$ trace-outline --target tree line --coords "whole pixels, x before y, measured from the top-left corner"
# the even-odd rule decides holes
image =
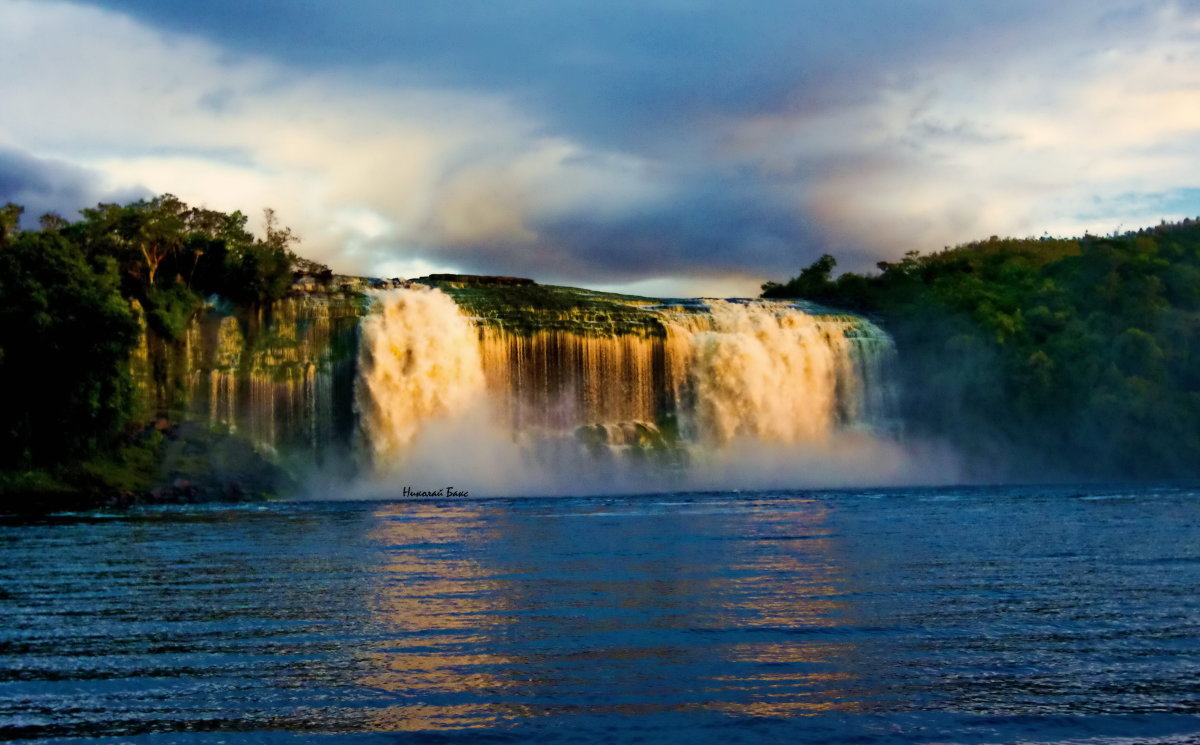
[[[968,456],[980,474],[1013,478],[1097,478],[1176,479],[1200,476],[1200,222],[1189,220],[1106,237],[1019,239],[992,238],[926,254],[911,251],[899,261],[878,263],[878,273],[832,275],[837,260],[826,254],[788,282],[764,284],[763,297],[797,297],[873,315],[893,334],[897,345],[904,420],[914,435],[947,440]]]

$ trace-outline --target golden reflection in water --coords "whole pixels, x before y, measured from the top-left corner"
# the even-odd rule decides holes
[[[841,596],[848,581],[838,559],[838,540],[827,523],[828,509],[813,500],[791,505],[800,509],[767,515],[753,527],[754,535],[730,564],[729,577],[724,587],[723,622],[744,629],[778,629],[800,634],[796,641],[740,642],[723,646],[719,652],[734,673],[711,678],[721,687],[748,691],[744,700],[712,702],[708,708],[739,716],[786,718],[837,711],[850,713],[864,710],[859,695],[854,690],[857,676],[847,670],[847,664],[859,655],[855,644],[849,641],[829,641],[806,638],[805,632],[819,633],[852,623],[852,611]]]
[[[420,699],[445,694],[492,695],[508,686],[505,679],[482,670],[508,668],[514,660],[488,651],[489,629],[512,623],[514,617],[507,606],[504,582],[491,578],[489,571],[470,557],[474,550],[496,538],[479,508],[447,507],[431,512],[401,503],[382,506],[375,513],[375,525],[369,537],[385,549],[388,560],[379,570],[378,592],[371,610],[392,637],[366,648],[360,655],[369,672],[361,676],[358,683],[405,699],[401,705],[371,711],[371,728],[381,731],[408,731],[494,727],[501,720],[530,715],[520,707],[475,702],[432,705]],[[408,647],[405,638],[410,636],[415,641]]]
[[[690,544],[661,534],[687,536],[711,527],[713,519],[685,513],[606,518],[579,513],[555,520],[508,514],[504,507],[387,505],[377,509],[372,538],[386,552],[372,608],[387,638],[363,650],[359,683],[395,700],[393,705],[369,710],[369,728],[382,732],[505,727],[530,718],[576,714],[637,716],[681,711],[714,712],[735,717],[784,718],[863,710],[857,646],[838,628],[856,622],[844,596],[848,582],[827,512],[816,502],[791,502],[785,512],[732,510],[718,540]],[[578,542],[577,520],[622,521],[604,540],[622,540],[610,550],[567,550]],[[514,651],[514,640],[543,639],[534,651]]]

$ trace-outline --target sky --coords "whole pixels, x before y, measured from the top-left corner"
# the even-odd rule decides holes
[[[343,273],[409,277],[440,271],[527,276],[545,282],[664,295],[749,295],[765,280],[783,281],[826,252],[838,257],[839,269],[861,271],[911,250],[929,251],[991,236],[1107,234],[1200,214],[1200,2],[1097,0],[859,0],[855,2],[671,0],[343,0],[192,0],[0,1],[0,201],[26,205],[28,217],[171,192],[190,204],[257,215],[268,206],[303,239],[298,251]]]

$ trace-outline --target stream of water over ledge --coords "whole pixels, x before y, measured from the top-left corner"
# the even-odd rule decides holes
[[[1200,739],[1200,492],[1185,489],[945,488],[840,491],[680,494],[630,497],[283,503],[244,506],[172,507],[62,516],[0,523],[0,739],[100,742],[759,743],[1179,743]]]

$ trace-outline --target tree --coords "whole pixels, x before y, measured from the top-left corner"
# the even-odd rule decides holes
[[[147,287],[154,288],[156,281],[156,274],[162,261],[181,248],[184,225],[184,216],[188,210],[187,206],[172,194],[166,194],[147,202],[140,202],[132,206],[127,224],[129,238],[141,253],[147,268]]]
[[[832,290],[831,274],[837,263],[835,257],[825,253],[808,267],[802,270],[800,274],[785,284],[769,283],[763,285],[763,297],[795,297],[820,300]]]
[[[57,232],[68,226],[68,221],[56,213],[51,212],[42,215],[39,219],[39,223],[42,230],[48,232]]]
[[[89,451],[117,432],[130,412],[128,359],[138,332],[128,303],[120,296],[116,264],[109,258],[91,264],[80,249],[59,233],[27,231],[0,253],[0,387],[10,394],[0,417],[0,464],[9,465],[56,463]]]
[[[19,230],[20,218],[24,211],[24,207],[10,202],[0,208],[0,248],[8,245]]]
[[[268,303],[283,297],[293,284],[293,263],[298,259],[289,247],[300,240],[288,227],[280,227],[273,209],[267,207],[264,211],[264,239],[236,247],[230,254],[227,279],[227,294],[236,301],[249,304]]]

